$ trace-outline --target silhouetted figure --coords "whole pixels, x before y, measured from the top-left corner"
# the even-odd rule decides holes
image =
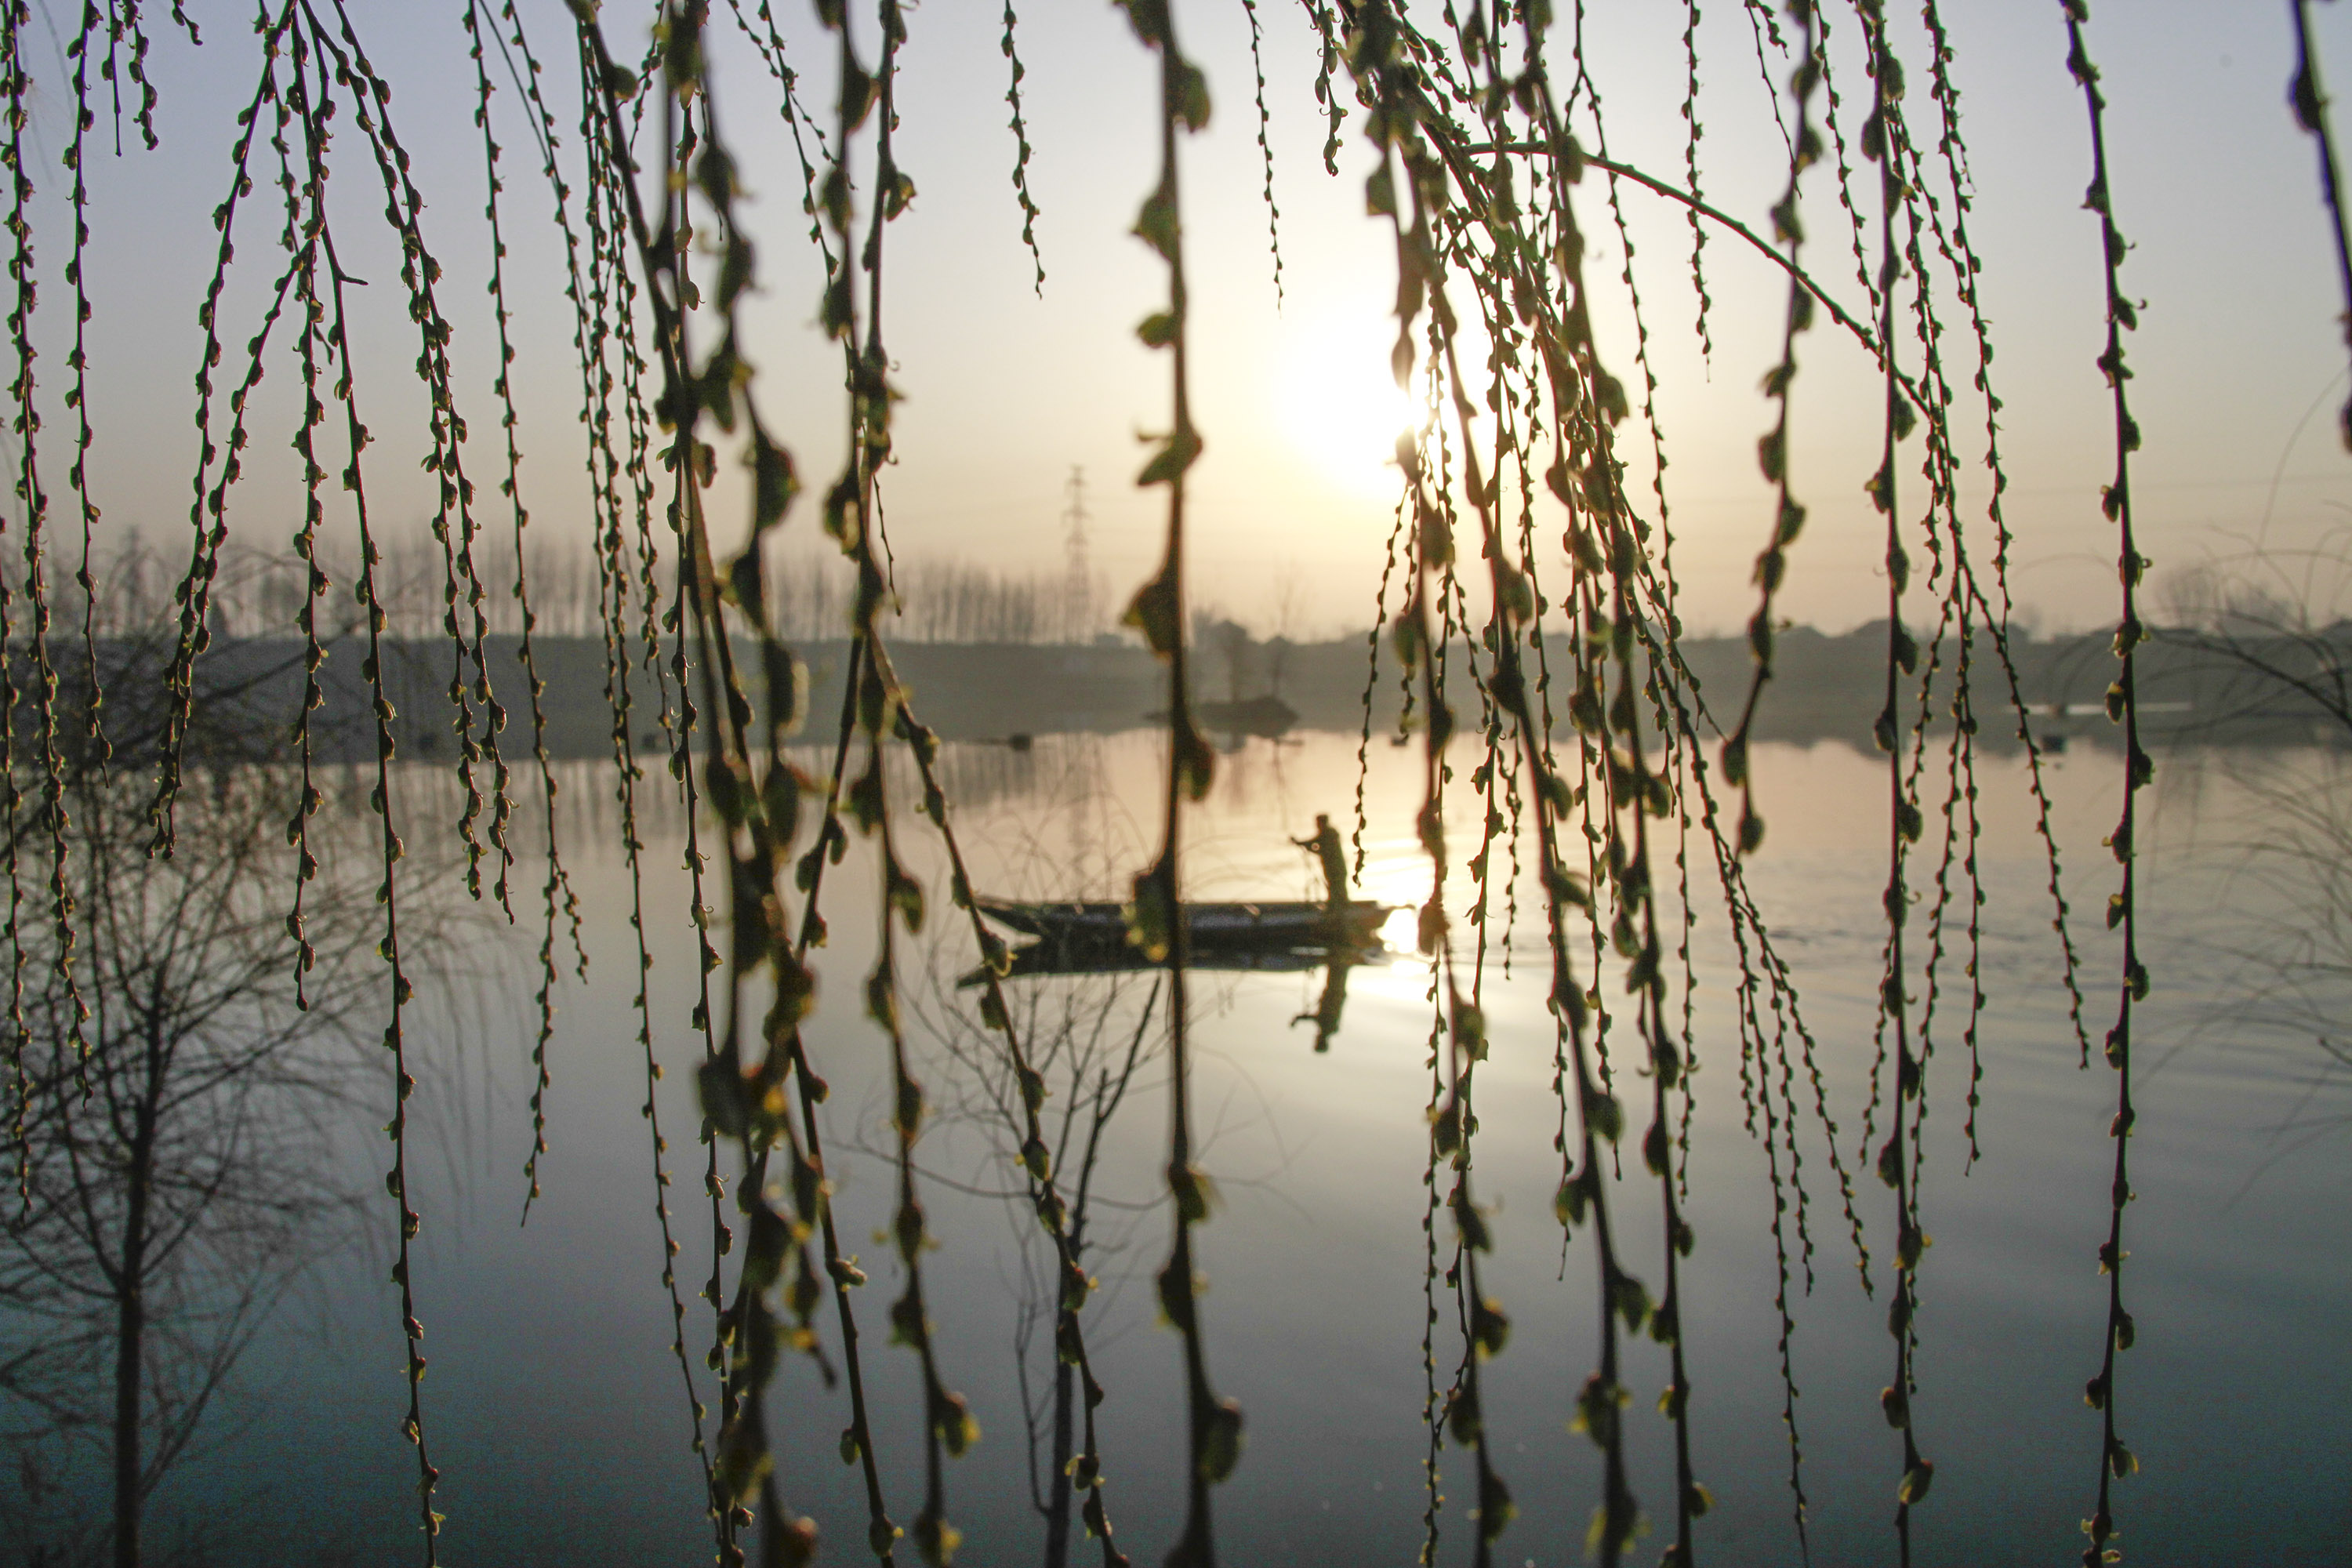
[[[1309,838],[1292,840],[1297,847],[1314,851],[1318,858],[1327,882],[1327,899],[1336,912],[1350,900],[1349,878],[1343,845],[1339,836],[1326,814],[1318,814],[1316,819],[1318,831]]]
[[[1328,1052],[1331,1038],[1339,1032],[1347,995],[1348,973],[1354,965],[1353,955],[1345,949],[1334,948],[1327,970],[1327,984],[1315,1011],[1296,1016],[1292,1021],[1293,1025],[1312,1019],[1316,1026],[1315,1052]]]
[[[1292,840],[1299,847],[1316,853],[1327,883],[1327,898],[1337,932],[1339,917],[1350,900],[1349,875],[1342,840],[1326,814],[1317,815],[1317,833],[1309,838]],[[1327,984],[1315,1012],[1296,1016],[1293,1024],[1313,1020],[1317,1032],[1314,1050],[1328,1052],[1331,1038],[1339,1029],[1346,999],[1348,973],[1352,964],[1352,953],[1344,942],[1335,942],[1327,971]]]

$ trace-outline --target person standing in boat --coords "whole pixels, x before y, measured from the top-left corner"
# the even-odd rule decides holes
[[[1327,815],[1318,814],[1316,835],[1291,842],[1318,855],[1325,877],[1332,941],[1325,988],[1316,1011],[1297,1016],[1292,1024],[1313,1020],[1317,1030],[1314,1050],[1325,1053],[1339,1027],[1347,993],[1347,978],[1351,954],[1346,940],[1345,912],[1350,900],[1349,877],[1342,840]]]
[[[1297,847],[1314,851],[1319,859],[1327,885],[1327,900],[1336,917],[1343,911],[1350,898],[1349,879],[1342,841],[1326,814],[1318,814],[1316,819],[1318,832],[1312,837],[1291,840]]]

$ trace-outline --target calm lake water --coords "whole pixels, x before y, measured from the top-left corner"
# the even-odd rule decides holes
[[[2352,1535],[2352,1178],[2348,1086],[2326,1052],[2274,1015],[2278,977],[2258,961],[2284,953],[2292,894],[2257,874],[2266,799],[2324,800],[2338,764],[2316,753],[2177,753],[2162,760],[2145,867],[2155,980],[2144,1017],[2128,1294],[2139,1347],[2121,1359],[2120,1427],[2145,1470],[2117,1489],[2127,1562],[2339,1562]],[[671,1355],[635,1023],[628,885],[607,815],[610,770],[569,773],[591,980],[561,989],[546,1193],[521,1227],[535,930],[485,935],[472,962],[480,979],[436,1047],[418,1310],[428,1329],[425,1397],[449,1563],[688,1563],[710,1557],[688,1409]],[[1409,954],[1353,973],[1344,1027],[1325,1054],[1294,1019],[1315,1008],[1319,974],[1216,974],[1196,985],[1196,1111],[1223,1200],[1199,1242],[1213,1380],[1248,1421],[1244,1462],[1214,1496],[1227,1563],[1412,1563],[1422,1544],[1427,967]],[[1964,1131],[1967,1058],[1956,1022],[1940,1035],[1929,1089],[1916,1429],[1937,1480],[1914,1534],[1926,1564],[2074,1562],[2091,1510],[2099,1421],[2080,1394],[2098,1365],[2112,1075],[2078,1067],[2059,986],[2044,874],[2020,766],[1984,763],[1983,1100],[1972,1164]],[[1770,832],[1754,889],[1800,984],[1880,1300],[1856,1269],[1818,1120],[1800,1129],[1814,1256],[1791,1349],[1813,1561],[1892,1560],[1900,1446],[1878,1411],[1893,1363],[1884,1298],[1892,1198],[1859,1160],[1882,929],[1884,775],[1878,760],[1829,743],[1764,748],[1755,763]],[[395,1310],[382,1258],[323,1259],[307,1298],[282,1313],[248,1363],[208,1450],[158,1496],[163,1519],[210,1522],[221,1561],[261,1564],[418,1558]],[[1516,1324],[1486,1373],[1496,1459],[1523,1511],[1499,1543],[1497,1561],[1564,1565],[1580,1561],[1600,1467],[1590,1442],[1567,1429],[1598,1352],[1589,1240],[1565,1249],[1550,1195],[1559,1179],[1545,973],[1532,899],[1508,933],[1512,970],[1489,975],[1477,1183],[1497,1233],[1485,1270]],[[1695,1465],[1717,1500],[1697,1549],[1707,1562],[1798,1562],[1773,1300],[1777,1279],[1765,1153],[1746,1128],[1727,935],[1702,876],[1685,1334],[1694,1385]],[[950,1512],[975,1565],[1036,1561],[1044,1529],[1031,1502],[1018,1349],[1036,1226],[1010,1187],[1008,1147],[945,1048],[952,985],[920,983],[909,1043],[944,1111],[920,1147],[939,1247],[923,1262],[945,1377],[971,1399],[983,1441],[949,1468]],[[1154,1323],[1166,1100],[1147,1058],[1103,1140],[1091,1309],[1110,1509],[1139,1563],[1158,1562],[1181,1522],[1181,1369],[1176,1337]],[[1150,732],[1041,739],[1034,752],[950,747],[946,759],[977,882],[1015,897],[1114,895],[1152,838],[1157,739]],[[893,1200],[880,1093],[882,1041],[854,1003],[871,951],[871,867],[859,851],[835,872],[822,1019],[811,1039],[833,1089],[828,1130],[846,1245],[874,1275],[859,1300],[891,1506],[902,1525],[919,1509],[914,1358],[884,1328],[898,1269],[874,1235]],[[1287,844],[1322,811],[1349,821],[1357,784],[1353,738],[1312,735],[1227,756],[1192,829],[1190,889],[1197,897],[1312,897],[1308,858]],[[709,1322],[690,1294],[708,1268],[690,1068],[693,971],[675,807],[649,814],[646,865],[661,1090],[697,1373]],[[794,1360],[779,1373],[774,1414],[786,1493],[826,1534],[825,1561],[857,1561],[865,1531],[855,1472],[839,1462],[846,1398]],[[2097,1032],[2112,1016],[2113,940],[2102,929],[2116,758],[2078,748],[2050,773]],[[1418,750],[1375,743],[1365,897],[1416,903],[1428,870],[1412,837]],[[1649,1561],[1672,1539],[1665,1353],[1645,1340],[1628,1351],[1633,1488],[1654,1521],[1633,1560]],[[1636,1158],[1613,1195],[1632,1268],[1662,1280],[1655,1186]],[[1465,1455],[1447,1449],[1439,1560],[1467,1563],[1474,1531]],[[1109,994],[1100,979],[1018,983],[1043,1020]],[[971,961],[961,926],[935,917],[929,963],[947,982]],[[1150,991],[1149,975],[1118,985],[1108,1041],[1115,1057]],[[372,1183],[383,1155],[372,1127],[354,1130],[352,1168]],[[1449,1377],[1459,1345],[1448,1304],[1437,1340]],[[910,816],[906,852],[935,866]]]

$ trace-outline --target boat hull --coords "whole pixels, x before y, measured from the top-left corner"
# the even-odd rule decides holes
[[[1325,902],[1188,903],[1182,909],[1191,945],[1197,951],[1211,949],[1276,950],[1292,947],[1376,946],[1379,930],[1393,908],[1366,901],[1351,901],[1336,909]],[[983,899],[978,902],[982,914],[1012,930],[1049,941],[1125,944],[1127,930],[1124,906],[1109,902],[1034,903]]]

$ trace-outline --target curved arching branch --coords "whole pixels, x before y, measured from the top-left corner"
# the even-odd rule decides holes
[[[1885,370],[1885,357],[1878,337],[1853,317],[1802,268],[1796,265],[1742,222],[1698,196],[1632,164],[1578,150],[1572,154],[1577,163],[1622,177],[1717,225],[1748,244],[1804,289]],[[1470,143],[1453,148],[1438,136],[1432,141],[1453,167],[1456,157],[1496,153],[1549,154],[1556,150],[1542,142]],[[1898,382],[1909,401],[1924,414],[1929,405],[1910,376],[1897,370]]]

